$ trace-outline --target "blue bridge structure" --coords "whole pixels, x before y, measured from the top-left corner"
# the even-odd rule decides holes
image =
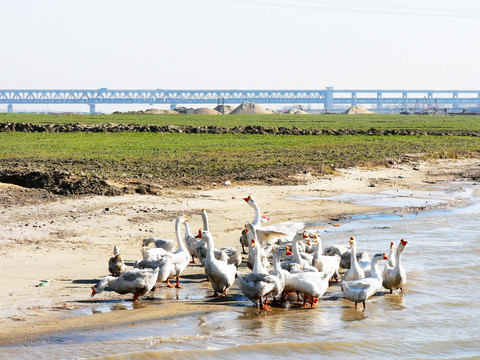
[[[96,113],[96,105],[105,104],[132,104],[169,105],[172,109],[179,105],[196,104],[239,104],[247,101],[262,104],[279,104],[322,105],[324,110],[333,111],[355,105],[363,105],[380,111],[391,108],[404,109],[447,108],[458,109],[472,107],[480,107],[480,90],[349,90],[328,87],[320,90],[166,90],[162,89],[150,90],[123,90],[102,88],[98,89],[66,89],[60,90],[20,89],[0,90],[0,104],[7,104],[7,112],[13,112],[13,106],[17,104],[83,104],[88,105],[91,113]]]

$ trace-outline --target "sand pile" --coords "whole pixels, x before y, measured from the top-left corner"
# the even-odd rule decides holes
[[[370,111],[362,106],[356,105],[351,107],[345,111],[345,114],[372,114],[375,112]]]
[[[288,111],[288,114],[307,114],[309,113],[303,110],[297,109],[292,109]]]
[[[151,108],[153,109],[148,109],[143,112],[146,114],[177,114],[179,113],[173,110],[157,109]]]
[[[250,102],[244,102],[232,111],[231,110],[230,114],[268,114],[273,112],[269,111],[268,111],[258,104]]]
[[[204,108],[198,108],[194,110],[194,114],[197,115],[216,115],[220,114],[220,112],[216,110],[210,108],[206,108],[206,107]]]
[[[229,105],[218,105],[213,109],[216,110],[222,114],[227,114],[231,113],[234,109],[234,107]]]

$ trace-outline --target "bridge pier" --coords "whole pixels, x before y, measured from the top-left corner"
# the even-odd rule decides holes
[[[333,87],[326,87],[324,103],[324,109],[333,109]]]
[[[7,112],[10,113],[14,112],[13,111],[13,106],[12,104],[8,104],[7,108]]]
[[[383,93],[379,92],[377,94],[377,110],[382,110],[383,105],[382,98],[382,94]]]
[[[357,93],[352,91],[351,96],[351,106],[356,106],[357,104]]]
[[[89,104],[90,110],[90,114],[96,114],[95,104]]]

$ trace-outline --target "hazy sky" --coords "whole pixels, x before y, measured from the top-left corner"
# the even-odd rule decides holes
[[[329,85],[339,89],[480,89],[480,1],[454,0],[365,0],[229,0],[0,0],[0,35],[2,50],[0,54],[0,89],[26,88],[65,89],[71,88],[166,89],[322,89]]]

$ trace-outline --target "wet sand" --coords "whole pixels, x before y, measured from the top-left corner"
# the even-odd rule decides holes
[[[85,197],[28,205],[0,206],[0,250],[2,278],[0,321],[0,344],[27,343],[29,339],[51,335],[60,332],[86,332],[118,327],[128,327],[215,309],[228,308],[228,299],[217,301],[198,301],[209,292],[208,284],[201,284],[203,271],[199,265],[189,266],[181,280],[187,289],[159,289],[158,294],[169,299],[160,306],[150,306],[149,301],[159,296],[152,292],[135,304],[135,311],[113,311],[91,314],[92,304],[106,304],[131,297],[106,291],[92,299],[90,287],[103,276],[108,274],[108,262],[115,244],[119,247],[128,265],[140,258],[141,239],[151,236],[174,239],[174,219],[183,212],[189,217],[192,233],[201,227],[200,211],[204,208],[208,211],[211,230],[216,240],[216,247],[233,246],[240,248],[238,240],[244,224],[254,219],[253,210],[241,199],[251,194],[260,206],[263,215],[270,218],[270,224],[291,221],[311,221],[333,226],[337,219],[357,213],[374,212],[380,208],[373,204],[358,205],[321,199],[304,202],[301,197],[328,197],[345,193],[362,194],[376,193],[390,189],[431,190],[436,184],[454,180],[467,172],[478,172],[479,159],[455,161],[415,162],[402,164],[388,168],[351,168],[339,171],[334,177],[314,178],[305,175],[308,184],[296,186],[253,186],[246,184],[218,185],[212,189],[168,190],[161,196],[130,195],[115,197]],[[11,191],[16,186],[0,184],[0,193]],[[382,206],[382,211],[404,211],[393,206],[389,209]],[[177,296],[184,299],[190,297],[192,301],[176,301]],[[202,289],[201,297],[190,289]],[[239,290],[232,289],[232,295]]]

